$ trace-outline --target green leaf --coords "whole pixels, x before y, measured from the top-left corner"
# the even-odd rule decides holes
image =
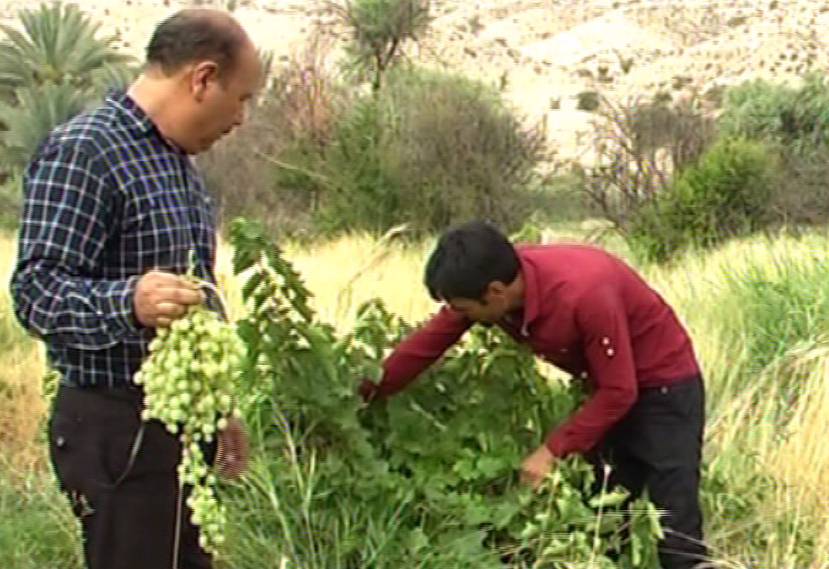
[[[589,505],[594,508],[608,508],[622,505],[628,498],[630,493],[624,490],[615,490],[617,491],[603,493],[594,497],[589,500]]]

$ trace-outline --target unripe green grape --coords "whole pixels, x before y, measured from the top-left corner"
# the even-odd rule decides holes
[[[199,443],[212,443],[217,431],[227,428],[226,414],[238,415],[238,410],[233,409],[233,380],[240,374],[236,371],[244,346],[231,325],[221,321],[215,313],[200,306],[190,309],[186,315],[176,320],[167,328],[159,329],[150,344],[150,354],[135,377],[136,383],[142,385],[145,393],[144,408],[141,413],[142,420],[147,421],[155,419],[161,421],[171,433],[178,436],[182,443],[182,459],[177,469],[180,482],[193,487],[187,502],[192,512],[192,521],[201,527],[200,544],[213,554],[223,542],[224,510],[218,502],[215,488],[217,481],[204,459]]]

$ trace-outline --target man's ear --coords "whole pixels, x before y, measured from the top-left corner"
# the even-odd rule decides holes
[[[190,75],[191,90],[197,102],[202,102],[205,98],[210,85],[218,80],[219,71],[218,66],[214,61],[206,60],[198,63],[194,66]]]
[[[507,285],[500,281],[494,281],[488,284],[487,291],[487,295],[498,296],[505,296],[507,292]]]

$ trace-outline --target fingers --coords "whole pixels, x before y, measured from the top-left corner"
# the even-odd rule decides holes
[[[541,476],[534,472],[522,471],[521,478],[522,483],[526,484],[536,491],[539,488],[543,480],[543,476]]]
[[[185,314],[187,307],[198,304],[204,301],[205,295],[197,285],[177,275],[160,271],[150,271],[141,277],[136,285],[134,300],[134,311],[137,319],[142,325],[150,327],[158,327],[169,326],[173,320]]]
[[[364,403],[368,404],[369,403],[373,402],[377,395],[377,385],[371,380],[366,379],[361,382],[358,391]]]
[[[177,285],[173,286],[169,285],[159,287],[157,292],[163,303],[164,301],[184,306],[194,305],[203,302],[205,298],[204,292],[197,288],[191,288],[191,283],[184,281],[185,287]]]

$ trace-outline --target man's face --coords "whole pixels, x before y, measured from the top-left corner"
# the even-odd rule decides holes
[[[448,301],[447,303],[452,310],[461,314],[473,322],[494,323],[502,319],[512,307],[506,292],[506,287],[500,283],[492,283],[482,299],[455,298]]]
[[[246,107],[260,87],[262,79],[261,61],[253,46],[248,43],[239,53],[235,66],[225,77],[214,77],[206,81],[202,91],[197,94],[193,125],[194,130],[191,143],[192,148],[187,150],[193,153],[205,152],[216,142],[244,122]]]

